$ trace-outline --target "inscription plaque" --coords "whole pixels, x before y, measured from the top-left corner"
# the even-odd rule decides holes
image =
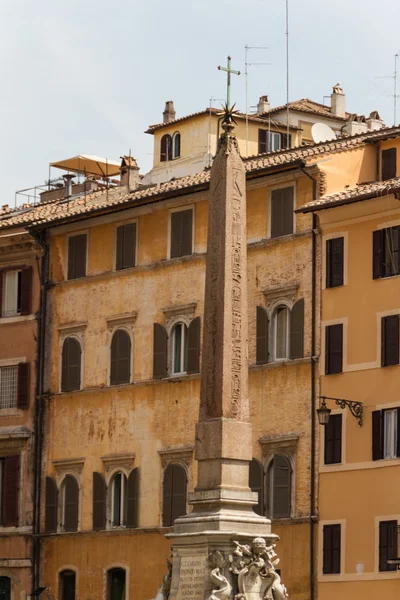
[[[204,596],[205,578],[206,568],[208,572],[207,561],[205,556],[198,555],[196,556],[185,556],[181,557],[180,566],[180,573],[179,586],[177,596],[177,600],[203,600]]]

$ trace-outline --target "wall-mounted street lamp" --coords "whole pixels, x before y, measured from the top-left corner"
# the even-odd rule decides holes
[[[320,400],[321,400],[319,408],[317,409],[318,419],[320,425],[326,425],[328,424],[331,411],[326,404],[326,400],[334,400],[336,404],[342,409],[348,408],[353,416],[357,419],[359,425],[362,426],[363,422],[363,404],[360,402],[352,401],[344,399],[330,397],[324,396],[320,396]]]

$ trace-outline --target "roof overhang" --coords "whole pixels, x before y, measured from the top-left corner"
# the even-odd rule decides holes
[[[101,178],[119,175],[120,171],[120,162],[103,158],[93,155],[77,155],[77,156],[59,161],[50,163],[50,166],[71,172],[97,176]]]

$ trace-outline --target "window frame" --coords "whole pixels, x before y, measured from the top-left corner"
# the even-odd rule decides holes
[[[345,355],[346,340],[347,340],[345,327],[345,323],[342,321],[338,322],[331,322],[323,324],[324,326],[324,332],[323,339],[324,343],[323,354],[324,357],[323,374],[325,376],[340,374],[345,372],[345,365],[347,361],[347,357]],[[328,330],[333,327],[341,326],[342,330],[341,362],[341,371],[331,371],[331,367],[330,362],[328,356]]]
[[[133,357],[134,353],[133,336],[132,328],[128,326],[120,325],[116,325],[114,328],[113,326],[110,333],[109,350],[108,373],[108,386],[113,387],[123,385],[127,385],[132,384],[134,380],[133,373]],[[129,362],[130,368],[130,376],[128,382],[120,383],[111,383],[111,372],[112,350],[112,343],[114,336],[119,330],[124,331],[129,337],[131,346],[130,349],[130,358]]]
[[[172,136],[172,160],[175,160],[181,158],[181,134],[179,131],[175,131],[173,135]],[[176,140],[179,135],[179,155],[176,155]]]
[[[64,280],[66,281],[80,281],[88,276],[89,256],[90,234],[89,236],[90,231],[88,228],[84,230],[74,231],[67,234],[65,238],[65,259]],[[85,269],[85,276],[79,277],[69,278],[69,239],[73,237],[77,237],[81,235],[86,235],[86,246]]]
[[[168,229],[167,252],[167,260],[179,260],[183,258],[187,258],[192,256],[195,252],[195,216],[196,218],[195,204],[187,204],[189,205],[180,206],[175,208],[169,209],[168,218]],[[171,215],[174,213],[187,211],[188,210],[192,210],[192,229],[191,238],[192,242],[191,246],[191,253],[187,254],[177,257],[171,257],[172,243],[171,245],[172,227],[172,219]]]
[[[391,408],[382,409],[382,424],[383,432],[382,430],[383,440],[383,456],[382,460],[391,460],[398,459],[397,452],[397,445],[398,437],[400,433],[398,430],[398,410],[400,410],[400,406]],[[392,426],[393,426],[391,438],[392,453],[389,455],[387,455],[386,450],[387,435],[386,414],[392,414]]]
[[[1,280],[2,288],[0,296],[2,300],[0,308],[0,318],[11,318],[21,316],[22,314],[21,310],[22,306],[22,274],[23,266],[15,268],[10,268],[2,270],[2,276]],[[15,311],[8,313],[5,312],[6,295],[7,285],[7,276],[14,273],[17,274],[15,282],[15,288],[16,307]]]
[[[183,515],[187,514],[188,508],[188,496],[190,479],[189,478],[189,472],[188,465],[182,460],[177,457],[167,461],[163,462],[163,467],[161,479],[161,506],[160,515],[161,527],[173,527],[174,519],[170,525],[164,525],[164,514],[165,510],[164,503],[164,484],[167,471],[170,468],[178,467],[182,470],[184,474],[186,479],[185,484],[185,490],[186,494],[185,501],[185,511]],[[171,511],[173,514],[173,504],[171,499]],[[171,498],[173,498],[174,496],[173,492]]]
[[[105,592],[105,600],[112,600],[111,596],[110,581],[110,573],[115,570],[125,571],[125,577],[124,600],[129,600],[129,567],[125,565],[118,563],[114,563],[105,568],[104,572],[105,578],[105,584],[104,588]]]
[[[170,338],[171,365],[170,376],[173,377],[181,376],[187,374],[188,348],[188,341],[189,327],[183,318],[175,322],[171,329]],[[181,350],[180,363],[181,371],[175,371],[176,345],[175,341],[176,335],[176,331],[178,327],[181,329]]]
[[[140,219],[136,218],[125,221],[116,223],[115,225],[114,242],[114,261],[113,270],[118,273],[122,273],[128,269],[132,269],[138,267],[138,248],[139,226],[139,220]],[[117,237],[119,228],[133,223],[136,227],[135,251],[134,261],[134,265],[130,267],[124,267],[120,269],[117,269],[117,256],[118,242]]]
[[[5,574],[1,573],[0,576],[1,580],[2,579],[8,580],[9,584],[9,593],[8,598],[5,596],[1,595],[1,598],[5,600],[14,600],[13,580],[8,574]]]
[[[58,516],[57,533],[64,533],[68,534],[80,532],[81,530],[81,514],[82,492],[80,477],[77,476],[77,474],[70,470],[63,472],[63,473],[58,485]],[[65,531],[65,511],[66,507],[65,498],[65,492],[67,476],[69,476],[75,479],[78,489],[77,516],[77,526],[76,530],[70,531]]]
[[[381,569],[380,549],[381,545],[381,524],[384,523],[396,522],[398,528],[400,524],[400,519],[399,515],[388,515],[386,516],[380,516],[375,518],[376,532],[375,555],[375,571],[378,573],[388,573],[397,578],[400,574],[395,565],[387,565],[388,569]],[[400,557],[400,536],[397,529],[397,556],[394,558]]]
[[[339,576],[343,573],[342,554],[342,550],[343,542],[342,538],[343,534],[342,527],[341,523],[336,522],[334,523],[322,523],[322,573],[323,576]],[[340,541],[339,546],[340,557],[339,558],[339,571],[331,570],[324,572],[324,557],[325,551],[324,538],[325,528],[339,528]],[[332,553],[332,547],[331,550]]]
[[[271,341],[272,357],[272,362],[279,362],[291,360],[290,345],[291,319],[291,308],[286,302],[282,302],[275,306],[272,313]],[[286,322],[286,356],[282,357],[277,357],[278,333],[278,328],[277,317],[279,309],[284,309],[287,311]]]
[[[80,391],[84,389],[84,336],[78,332],[77,333],[74,327],[74,332],[69,333],[65,332],[60,339],[60,349],[59,376],[59,393],[72,394],[76,392]],[[63,391],[62,386],[62,367],[63,353],[64,343],[67,338],[73,338],[79,343],[81,350],[80,378],[80,385],[79,389],[70,391]]]
[[[15,411],[19,410],[18,405],[18,398],[19,376],[19,363],[24,361],[19,361],[16,364],[13,360],[10,364],[4,364],[0,363],[0,415],[7,414],[3,411]],[[4,369],[9,369],[11,368],[15,370],[14,376],[16,381],[15,384],[15,401],[13,406],[6,407],[2,408],[1,391],[1,371]]]
[[[118,529],[126,529],[127,513],[128,489],[128,477],[124,469],[116,468],[110,475],[107,487],[107,512],[106,525],[108,525],[107,529],[113,530]],[[115,495],[116,477],[120,476],[120,520],[119,524],[114,524]]]
[[[278,184],[271,186],[268,190],[268,196],[267,237],[269,239],[278,239],[284,237],[288,235],[292,235],[296,234],[297,215],[295,211],[297,204],[297,180],[293,181],[291,178],[291,180]],[[291,233],[272,236],[272,200],[273,192],[284,188],[293,188],[293,219],[292,223],[293,225]]]
[[[291,453],[289,453],[277,448],[269,457],[265,464],[264,471],[265,474],[264,479],[264,487],[265,491],[264,493],[265,513],[267,517],[272,520],[286,520],[294,518],[295,514],[294,502],[295,500],[295,489],[294,466],[294,462]],[[274,516],[274,486],[273,473],[272,476],[272,485],[270,478],[270,472],[274,467],[273,463],[276,456],[279,456],[283,458],[288,462],[290,473],[289,483],[290,487],[289,494],[290,508],[288,516]]]
[[[65,565],[58,570],[58,586],[59,594],[58,596],[60,600],[64,600],[62,575],[67,574],[74,574],[74,600],[76,599],[77,595],[76,591],[77,591],[78,574],[78,570],[73,566],[69,565]]]

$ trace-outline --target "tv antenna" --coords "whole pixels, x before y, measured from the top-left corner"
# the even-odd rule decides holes
[[[385,76],[375,77],[375,79],[393,79],[394,85],[394,90],[393,94],[390,94],[389,97],[393,97],[393,119],[394,117],[393,123],[394,127],[396,125],[397,117],[397,99],[400,95],[397,92],[397,62],[400,55],[400,50],[394,56],[394,74],[390,76]]]
[[[288,0],[286,0],[286,76],[287,82],[286,80],[287,88],[287,147],[289,147],[289,128],[290,130],[289,121],[289,4]]]
[[[248,156],[248,116],[249,112],[248,108],[248,67],[253,66],[262,66],[271,65],[271,63],[263,63],[265,62],[259,63],[260,62],[254,63],[248,63],[248,54],[249,50],[268,50],[268,47],[248,46],[246,43],[245,48],[245,92],[246,114],[246,156]]]

